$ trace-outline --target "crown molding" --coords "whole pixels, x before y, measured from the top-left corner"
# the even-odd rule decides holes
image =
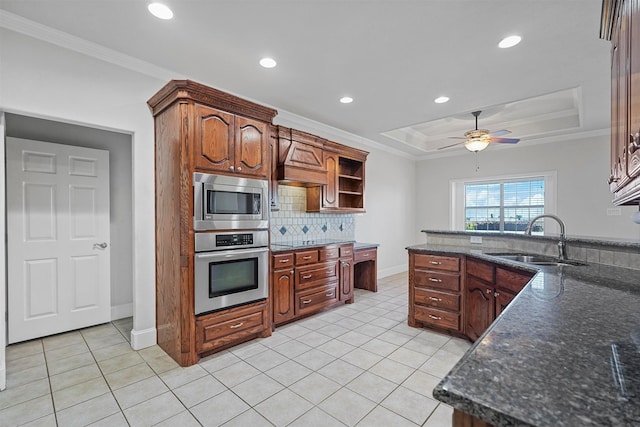
[[[0,27],[70,50],[143,74],[163,80],[169,80],[179,78],[185,78],[180,73],[157,66],[150,63],[105,47],[100,45],[52,28],[4,10],[0,9]]]
[[[523,148],[531,146],[577,140],[588,138],[609,137],[611,132],[610,128],[605,128],[595,130],[550,136],[534,137],[527,138],[523,141],[521,140],[520,145],[516,147],[508,145],[499,146],[495,146],[493,150],[500,150],[510,148]],[[466,150],[455,150],[452,152],[427,154],[416,157],[417,161],[431,160],[434,159],[466,155],[470,152]]]
[[[297,129],[328,139],[347,145],[351,143],[364,147],[383,151],[396,156],[408,159],[415,160],[415,156],[363,137],[354,134],[322,123],[287,111],[278,109],[278,114],[274,120],[274,124],[280,125]]]

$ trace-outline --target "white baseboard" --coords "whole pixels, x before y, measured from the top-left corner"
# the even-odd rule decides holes
[[[6,367],[4,366],[3,365],[1,369],[0,367],[0,391],[4,390],[6,387]]]
[[[131,332],[131,346],[134,350],[138,350],[155,345],[157,341],[157,332],[155,326],[154,328],[150,328],[139,331],[136,331],[134,328]]]
[[[390,276],[396,274],[408,271],[408,266],[405,262],[405,264],[398,265],[396,266],[378,270],[378,278],[382,278]]]
[[[111,307],[111,321],[116,320],[124,318],[133,316],[133,303],[126,303],[128,304],[123,304]]]

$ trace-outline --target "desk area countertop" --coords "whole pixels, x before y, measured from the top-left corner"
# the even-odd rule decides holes
[[[408,247],[408,251],[471,256],[500,264],[538,271],[530,282],[437,386],[433,393],[436,398],[463,412],[497,426],[635,426],[640,425],[640,270],[591,263],[585,266],[533,266],[506,260],[466,247],[426,244]]]

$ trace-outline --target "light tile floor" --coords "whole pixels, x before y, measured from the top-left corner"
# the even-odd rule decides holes
[[[7,347],[7,389],[0,393],[0,426],[201,426],[359,426],[405,426],[450,427],[452,409],[432,398],[432,389],[470,346],[466,341],[407,326],[407,275],[399,274],[379,280],[377,294],[357,289],[354,303],[276,329],[271,337],[252,341],[203,359],[193,367],[181,368],[157,346],[134,352],[127,341],[132,325],[130,318],[98,326],[13,345]]]

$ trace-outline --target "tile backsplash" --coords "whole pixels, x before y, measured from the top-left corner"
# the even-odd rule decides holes
[[[302,187],[279,185],[278,191],[280,210],[271,212],[270,221],[271,243],[275,244],[280,243],[290,244],[303,240],[318,240],[327,239],[354,240],[355,234],[355,223],[354,214],[312,213],[306,213],[306,189]]]

